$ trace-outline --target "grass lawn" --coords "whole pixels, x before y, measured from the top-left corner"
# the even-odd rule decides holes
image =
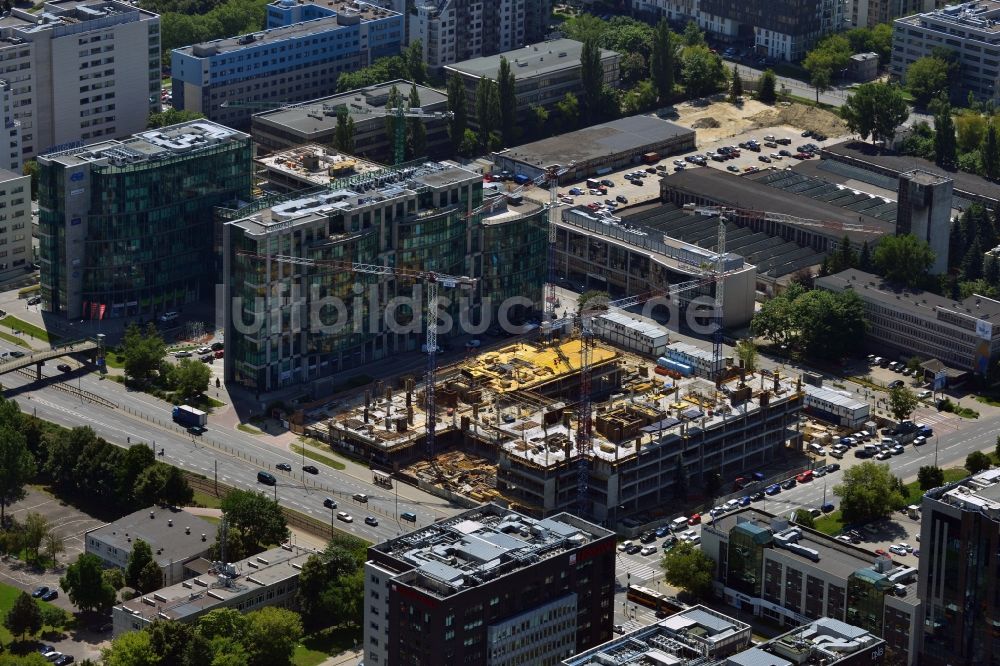
[[[120,369],[124,369],[124,362],[123,358],[113,351],[107,351],[105,354],[105,360],[108,367]]]
[[[24,341],[22,337],[10,334],[10,333],[0,331],[0,339],[2,339],[13,344],[27,348],[30,346]]]
[[[293,444],[289,447],[294,453],[302,455],[313,460],[329,466],[334,469],[341,470],[345,469],[345,465],[331,457],[322,454],[300,444]]]
[[[251,425],[241,423],[237,425],[237,429],[241,431],[249,434],[256,435],[263,434],[263,431]]]
[[[833,535],[839,534],[842,530],[844,526],[841,511],[837,510],[814,520],[815,529],[826,534]]]
[[[221,508],[221,498],[216,497],[213,495],[198,491],[194,491],[193,500],[195,505],[208,508]]]
[[[21,590],[9,585],[0,583],[0,616],[5,617],[8,612],[12,607],[17,596],[20,594]],[[0,624],[0,642],[4,645],[9,645],[14,638],[8,629]],[[52,630],[61,631],[67,627],[69,621],[73,619],[72,616],[64,615],[66,624],[61,627],[55,627],[45,626],[37,635],[42,635],[48,630]],[[49,607],[51,604],[41,601],[36,602],[43,607]]]
[[[205,516],[203,515],[198,517],[202,518],[201,519],[209,523],[217,525],[221,522],[221,517],[215,516]]]
[[[226,403],[206,395],[203,400],[212,408],[217,408],[222,407],[226,405]]]
[[[983,404],[996,407],[1000,406],[1000,398],[992,395],[977,395],[974,396],[977,401]]]
[[[292,659],[294,666],[315,666],[330,656],[352,649],[362,641],[362,633],[360,627],[338,627],[324,630],[304,637],[296,648]]]
[[[12,316],[9,315],[0,320],[0,325],[9,327],[13,330],[19,331],[34,338],[47,342],[51,342],[58,339],[58,336],[49,334],[46,330]]]

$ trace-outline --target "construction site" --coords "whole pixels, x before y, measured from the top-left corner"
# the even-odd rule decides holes
[[[307,144],[255,160],[258,166],[258,177],[266,183],[269,189],[284,192],[292,192],[309,189],[329,184],[334,181],[356,175],[373,173],[384,168],[380,165],[352,155],[340,153],[336,150],[315,144]]]
[[[717,382],[695,372],[688,376],[666,368],[667,358],[653,359],[574,333],[562,338],[525,340],[473,355],[459,363],[438,369],[435,391],[436,434],[430,449],[427,436],[426,390],[418,390],[413,377],[403,378],[397,387],[378,383],[355,405],[340,404],[332,417],[308,426],[305,433],[393,473],[400,480],[480,502],[494,501],[540,518],[568,509],[610,524],[628,518],[642,522],[673,512],[673,502],[698,496],[706,475],[717,472],[727,479],[764,466],[801,449],[800,414],[804,396],[800,382],[743,371],[728,360]],[[589,407],[581,428],[582,403]],[[588,384],[590,400],[581,400]]]

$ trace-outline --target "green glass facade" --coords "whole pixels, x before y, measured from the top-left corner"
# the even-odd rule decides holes
[[[43,301],[47,310],[71,317],[98,318],[149,315],[173,309],[192,301],[210,299],[220,271],[213,214],[214,207],[249,198],[251,191],[251,142],[244,134],[195,151],[127,162],[102,160],[79,164],[58,159],[39,159],[40,252]],[[85,204],[74,200],[86,196]]]
[[[491,299],[494,310],[506,299],[517,297],[528,298],[538,309],[543,297],[542,291],[547,278],[548,228],[548,212],[543,209],[534,213],[495,223],[487,223],[482,226],[482,295]]]
[[[878,635],[882,635],[885,601],[885,597],[892,589],[892,585],[887,576],[870,569],[861,569],[852,574],[848,579],[847,588],[847,600],[846,621],[850,624],[867,630]]]
[[[773,535],[769,529],[749,522],[744,522],[735,526],[730,530],[727,557],[726,583],[729,587],[757,598],[762,596],[762,582],[761,577],[763,570],[764,549],[771,546]]]

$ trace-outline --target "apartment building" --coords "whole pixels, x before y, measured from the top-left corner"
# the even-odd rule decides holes
[[[316,99],[334,91],[340,74],[366,67],[377,58],[398,54],[404,38],[403,16],[396,12],[357,0],[329,0],[319,3],[305,3],[300,0],[276,0],[267,10],[267,28],[261,32],[187,46],[171,52],[174,107],[202,113],[211,120],[239,129],[249,129],[251,114],[293,102]]]
[[[315,551],[291,545],[283,545],[233,563],[199,561],[200,569],[194,577],[124,602],[112,608],[112,630],[115,637],[127,632],[141,630],[156,622],[193,622],[215,609],[228,608],[243,612],[251,612],[267,607],[296,608],[298,583],[302,567]]]
[[[159,129],[143,131],[125,140],[103,142],[39,157],[39,242],[43,309],[73,319],[96,319],[155,315],[214,295],[214,286],[219,280],[220,254],[214,222],[214,208],[251,198],[251,145],[249,136],[203,119]]]
[[[897,19],[893,23],[893,43],[890,70],[892,75],[904,81],[908,67],[919,58],[931,55],[939,46],[955,54],[960,80],[954,83],[964,96],[970,92],[982,100],[1000,100],[1000,0],[979,0],[945,6],[936,10]]]
[[[510,317],[523,319],[529,310],[540,310],[545,272],[547,212],[542,206],[529,203],[483,215],[470,214],[483,203],[482,176],[450,162],[414,164],[385,169],[354,158],[354,174],[331,180],[325,167],[312,195],[290,194],[264,208],[254,205],[232,212],[223,230],[226,343],[225,378],[252,389],[267,391],[295,383],[331,381],[334,374],[403,352],[418,350],[424,341],[421,315],[426,297],[423,281],[412,277],[328,269],[322,262],[347,261],[476,278],[475,285],[440,289],[453,325],[440,333],[442,339],[479,328],[481,317],[495,323],[497,311],[513,303]],[[272,255],[287,255],[319,262],[315,265],[281,263]],[[328,152],[323,159],[334,165],[338,160]],[[415,300],[411,305],[395,305],[408,297]]]
[[[872,27],[884,23],[889,23],[895,19],[918,13],[933,11],[937,7],[942,7],[946,4],[946,0],[847,0],[849,22],[851,27]]]
[[[874,348],[899,358],[920,357],[938,360],[961,371],[984,375],[1000,355],[1000,301],[979,295],[974,295],[959,301],[921,290],[907,290],[888,283],[878,276],[853,269],[849,269],[838,274],[817,278],[815,287],[837,292],[853,290],[864,303],[867,324],[866,339]]]
[[[921,601],[917,594],[917,569],[899,564],[844,541],[792,524],[787,520],[761,510],[748,508],[718,518],[702,527],[702,551],[716,563],[716,590],[731,604],[774,623],[795,627],[824,617],[846,622],[881,638],[905,664],[917,664],[921,621]]]
[[[4,116],[0,139],[0,166],[6,167],[19,123],[20,157],[10,161],[10,168],[18,168],[21,162],[58,147],[64,147],[132,134],[146,127],[148,113],[159,110],[160,68],[159,16],[126,3],[113,0],[70,0],[45,3],[35,14],[16,7],[0,19],[0,77],[3,81],[2,105],[13,113]]]
[[[467,108],[475,110],[479,81],[483,77],[497,82],[501,56],[506,58],[514,75],[518,117],[520,121],[525,121],[530,107],[537,106],[550,110],[569,92],[579,97],[584,93],[581,75],[581,62],[582,42],[570,39],[557,39],[537,43],[495,54],[453,63],[444,68],[447,76],[460,75],[466,87]],[[601,58],[604,84],[617,88],[620,81],[619,71],[620,53],[601,48]],[[469,113],[470,126],[477,127],[476,113]]]
[[[1000,664],[997,620],[1000,579],[997,574],[1000,548],[1000,470],[994,469],[927,492],[921,503],[921,563],[919,579],[919,593],[924,605],[924,615],[920,663],[929,666],[984,666]]]
[[[845,20],[844,0],[744,0],[736,3],[731,0],[699,0],[698,10],[703,17],[711,16],[698,22],[711,26],[715,25],[724,30],[723,35],[736,35],[748,42],[750,35],[757,55],[779,60],[798,62],[822,35],[842,30]]]
[[[281,151],[307,144],[334,145],[338,113],[345,109],[354,123],[355,135],[355,155],[385,164],[393,162],[394,136],[390,136],[385,110],[391,88],[395,88],[411,108],[425,114],[426,145],[428,156],[440,157],[451,148],[447,118],[447,96],[442,92],[426,86],[417,85],[420,104],[410,105],[409,98],[412,82],[404,80],[394,80],[388,82],[313,100],[253,115],[251,134],[259,150],[267,152]]]
[[[24,274],[25,270],[31,270],[33,265],[31,226],[31,180],[30,176],[0,168],[0,280],[12,279]]]
[[[551,0],[496,0],[492,2],[477,0],[382,0],[382,3],[408,16],[407,44],[419,40],[423,46],[424,60],[432,70],[438,71],[447,65],[460,61],[499,53],[544,40],[547,34],[552,6]]]
[[[161,569],[164,586],[171,586],[198,574],[199,567],[197,561],[207,557],[216,540],[218,526],[183,510],[153,506],[125,516],[117,520],[85,533],[84,538],[85,553],[97,556],[108,566],[124,570],[128,564],[135,542],[140,539],[150,546],[154,560]]]
[[[0,79],[0,169],[21,173],[23,168],[20,122],[14,119],[13,93],[9,81]]]
[[[494,504],[487,504],[369,548],[365,571],[364,632],[365,664],[380,666],[396,664],[490,664],[498,666],[521,664],[552,664],[611,638],[614,592],[615,534],[565,512],[539,521]]]

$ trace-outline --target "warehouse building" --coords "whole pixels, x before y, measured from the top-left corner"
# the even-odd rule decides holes
[[[389,135],[385,114],[385,109],[391,89],[395,86],[406,105],[410,105],[411,82],[401,79],[257,113],[251,117],[251,135],[259,150],[265,153],[282,151],[307,144],[336,145],[337,114],[345,109],[354,123],[355,155],[385,164],[393,162],[394,137]],[[447,110],[447,96],[441,92],[428,86],[417,85],[419,104],[412,104],[412,110],[424,113],[428,156],[439,157],[451,149],[447,120],[443,113]]]
[[[592,325],[595,335],[619,347],[648,356],[656,356],[662,354],[669,341],[669,333],[665,328],[630,316],[623,312],[609,312],[594,318]]]
[[[805,404],[804,411],[808,414],[828,422],[854,430],[859,428],[870,419],[871,404],[857,399],[847,392],[806,383],[802,386],[805,391]]]
[[[557,165],[566,171],[560,178],[560,183],[576,182],[594,175],[601,175],[640,162],[644,154],[655,152],[660,158],[695,149],[695,131],[653,116],[637,115],[600,124],[493,153],[492,158],[497,170],[504,170],[534,178],[543,174],[548,166]]]
[[[915,356],[937,360],[962,371],[985,375],[1000,356],[1000,301],[979,295],[973,295],[959,301],[921,290],[907,290],[888,283],[878,276],[854,269],[849,269],[837,274],[817,278],[815,288],[838,292],[852,290],[864,302],[867,325],[866,340],[874,350],[903,360]]]
[[[779,625],[797,627],[825,617],[845,622],[883,638],[888,646],[908,665],[917,664],[921,622],[921,603],[917,593],[917,568],[894,564],[889,558],[815,531],[797,526],[785,519],[757,509],[748,508],[719,517],[702,527],[701,550],[716,563],[716,590],[731,604]]]

